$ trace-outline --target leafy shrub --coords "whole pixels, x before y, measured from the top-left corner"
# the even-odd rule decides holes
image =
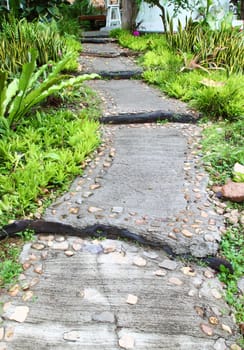
[[[229,73],[243,73],[244,69],[243,53],[244,51],[244,35],[241,31],[223,26],[218,30],[212,30],[200,23],[193,23],[192,20],[188,20],[184,29],[179,21],[178,30],[175,34],[172,24],[170,27],[171,29],[167,36],[167,40],[170,48],[177,52],[191,53],[198,57],[199,64],[205,67],[209,67],[211,69],[222,68],[226,69]]]
[[[29,58],[28,53],[33,47],[38,51],[37,64],[39,66],[47,63],[51,60],[57,62],[67,53],[71,51],[75,53],[81,50],[81,45],[78,43],[74,46],[74,38],[68,36],[62,37],[59,32],[59,31],[56,21],[46,22],[35,22],[29,23],[24,19],[17,21],[14,17],[8,22],[3,20],[2,27],[2,31],[0,34],[0,69],[5,70],[12,74],[15,74],[19,72],[23,64],[27,63]]]
[[[29,63],[24,64],[20,78],[15,78],[9,85],[7,82],[7,73],[0,73],[0,85],[1,89],[0,94],[0,134],[8,133],[11,127],[16,127],[16,125],[21,119],[25,117],[32,107],[40,103],[46,98],[54,93],[60,91],[69,86],[73,86],[81,83],[86,80],[98,77],[96,74],[77,76],[79,77],[71,77],[67,75],[61,75],[60,72],[71,58],[72,54],[68,55],[61,61],[52,67],[50,72],[48,72],[49,66],[45,65],[35,72],[36,64],[36,58],[37,54],[33,49],[31,52],[31,59]]]
[[[244,78],[239,76],[237,77],[233,77],[227,80],[226,81],[223,86],[215,87],[205,87],[197,91],[194,98],[191,103],[193,107],[195,107],[206,114],[211,118],[215,120],[222,119],[226,119],[230,121],[234,121],[240,119],[244,120]],[[236,78],[238,78],[238,83],[236,82]]]

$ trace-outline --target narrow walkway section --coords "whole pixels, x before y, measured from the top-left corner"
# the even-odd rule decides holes
[[[47,233],[37,236],[34,241],[25,245],[21,257],[23,271],[16,284],[1,294],[0,350],[119,350],[124,349],[147,350],[241,350],[236,344],[238,332],[230,309],[223,299],[223,286],[212,269],[179,259],[172,260],[163,250],[116,239],[116,240],[70,237],[59,232],[52,234]],[[83,176],[76,179],[67,193],[49,207],[44,219],[85,229],[92,225],[108,225],[135,233],[160,246],[165,245],[176,254],[186,253],[196,257],[203,257],[216,254],[221,233],[224,229],[223,219],[215,212],[214,205],[219,203],[206,190],[208,177],[201,167],[201,128],[195,125],[178,123],[149,123],[147,118],[147,124],[105,125],[101,128],[103,143],[87,162]],[[104,118],[113,117],[113,121],[122,115],[132,116],[142,113],[164,114],[170,110],[171,115],[187,114],[194,117],[185,104],[167,98],[138,80],[118,80],[106,81],[100,80],[89,83],[103,98]],[[85,48],[86,60],[82,55],[81,62],[85,71],[95,68],[98,72],[108,68],[108,73],[137,68],[130,58],[109,58],[108,65],[104,56],[90,61],[93,52],[111,52],[111,47],[102,49],[101,44],[90,44]],[[105,40],[107,44],[110,38],[101,38],[105,34],[100,32],[98,37],[92,33],[86,34],[85,41],[92,35],[92,41]]]
[[[87,167],[84,176],[76,179],[70,191],[62,197],[47,210],[45,217],[46,221],[55,221],[81,228],[97,224],[109,225],[128,230],[154,242],[169,246],[177,254],[189,254],[199,257],[216,254],[220,237],[220,230],[224,228],[222,218],[215,213],[207,196],[206,189],[207,177],[199,165],[200,158],[197,154],[198,142],[200,138],[200,129],[195,126],[180,124],[157,125],[153,124],[137,125],[132,125],[122,126],[108,126],[103,128],[106,143],[102,146]]]

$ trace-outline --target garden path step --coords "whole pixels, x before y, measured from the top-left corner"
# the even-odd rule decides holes
[[[120,350],[124,349],[147,350],[170,350],[174,349],[189,350],[224,350],[235,342],[235,327],[228,307],[221,297],[222,286],[211,271],[205,267],[185,267],[183,263],[168,260],[163,252],[144,248],[120,241],[83,241],[73,237],[67,239],[61,236],[39,236],[38,243],[26,244],[21,259],[26,267],[21,283],[27,289],[23,292],[19,286],[15,286],[16,296],[1,294],[1,300],[4,304],[3,322],[0,326],[0,350],[7,350]],[[31,258],[31,267],[27,268]],[[208,323],[211,316],[212,324]]]
[[[143,70],[143,69],[137,66],[131,59],[123,57],[117,56],[119,57],[100,57],[80,56],[79,60],[80,68],[81,72],[88,74],[92,73],[96,73],[105,78],[111,78],[109,79],[118,78],[123,79],[123,78],[127,79],[133,77],[140,76]]]
[[[60,198],[47,209],[45,216],[46,221],[55,221],[81,228],[98,224],[113,226],[138,234],[150,241],[169,246],[177,254],[188,253],[195,256],[200,257],[216,254],[220,237],[220,230],[224,225],[222,219],[214,211],[208,199],[206,191],[207,176],[198,165],[200,157],[196,155],[198,141],[200,137],[200,129],[196,126],[191,126],[183,124],[147,125],[108,126],[103,128],[107,144],[99,151],[94,160],[87,169],[84,176],[76,179],[69,192]]]
[[[122,80],[97,80],[86,82],[93,89],[98,92],[101,97],[103,110],[104,112],[102,121],[105,123],[128,122],[148,122],[165,119],[177,122],[196,122],[198,118],[198,113],[188,107],[185,103],[175,99],[167,97],[157,89],[150,86],[139,80],[131,80],[126,79]]]
[[[118,46],[117,44],[111,42],[101,45],[96,45],[88,43],[82,45],[82,55],[86,56],[87,55],[91,55],[98,56],[107,55],[107,57],[111,56],[116,57],[121,55],[121,54],[125,56],[125,55],[130,53],[130,51],[119,47]]]

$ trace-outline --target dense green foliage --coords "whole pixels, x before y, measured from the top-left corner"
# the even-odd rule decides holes
[[[227,179],[232,177],[232,170],[235,163],[238,162],[244,165],[244,146],[243,148],[244,132],[243,122],[244,121],[240,120],[234,123],[222,122],[213,124],[205,129],[203,133],[203,140],[202,142],[204,154],[204,161],[207,168],[210,173],[212,178],[214,182],[219,183],[225,183]]]
[[[0,135],[8,134],[11,128],[15,127],[22,119],[27,117],[27,113],[35,106],[51,95],[70,86],[75,86],[82,83],[83,81],[97,77],[95,74],[83,75],[76,77],[71,77],[60,73],[67,63],[72,57],[72,53],[63,58],[60,62],[50,67],[50,65],[44,65],[36,72],[36,61],[37,53],[35,50],[31,50],[30,55],[30,62],[24,64],[19,78],[15,78],[9,85],[6,72],[0,73]]]
[[[73,59],[66,67],[66,69],[77,69],[77,64],[76,59],[78,54],[81,50],[81,44],[75,40],[72,36],[67,35],[61,36],[57,23],[55,21],[47,22],[42,22],[38,21],[34,22],[28,22],[24,19],[19,21],[12,17],[7,21],[6,19],[2,24],[2,29],[0,33],[0,70],[4,70],[11,74],[19,73],[21,66],[29,61],[29,53],[31,49],[35,49],[38,53],[37,58],[37,65],[39,66],[47,63],[51,60],[56,62],[63,58],[68,53],[74,53]]]

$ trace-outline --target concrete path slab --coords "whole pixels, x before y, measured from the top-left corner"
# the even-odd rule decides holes
[[[82,228],[96,224],[111,225],[136,233],[152,241],[168,245],[176,254],[189,253],[198,257],[216,254],[221,230],[224,226],[222,218],[215,213],[206,193],[206,185],[208,178],[201,168],[199,163],[201,159],[196,153],[197,143],[200,137],[200,127],[181,124],[155,125],[147,124],[143,125],[113,126],[104,127],[104,137],[107,143],[94,156],[93,162],[90,163],[83,177],[76,179],[69,192],[57,200],[46,212],[45,217],[46,221],[56,221]]]
[[[184,103],[178,100],[167,97],[157,89],[150,86],[139,80],[95,80],[87,83],[91,88],[98,92],[102,99],[104,116],[109,116],[125,114],[137,114],[143,112],[162,111],[171,113],[175,115],[188,114],[189,116],[198,114],[193,111]]]
[[[126,62],[123,57],[115,57],[109,58],[100,57],[80,56],[79,61],[80,67],[80,71],[87,74],[94,73],[100,74],[102,76],[115,77],[116,75],[125,74],[125,73],[136,76],[141,74],[143,70],[134,63],[132,59],[126,57]]]
[[[114,57],[119,56],[124,53],[129,51],[120,47],[119,48],[117,44],[110,42],[112,43],[107,43],[99,45],[89,44],[91,43],[86,43],[82,44],[82,56],[91,55],[96,55],[100,57],[100,56],[105,55],[109,56],[109,55]]]
[[[194,350],[226,349],[235,341],[235,331],[228,307],[222,299],[222,286],[207,267],[186,266],[182,263],[168,260],[163,252],[140,248],[125,242],[113,241],[84,241],[74,238],[39,236],[39,241],[26,245],[22,255],[22,261],[26,268],[15,290],[19,289],[17,296],[4,295],[4,339],[0,344],[0,349],[17,350],[55,350],[114,350],[118,349],[155,350],[169,350],[173,349]],[[21,290],[20,285],[25,286],[25,291]]]

